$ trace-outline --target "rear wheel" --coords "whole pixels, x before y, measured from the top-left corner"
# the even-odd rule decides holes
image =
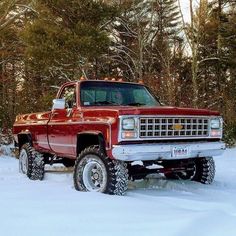
[[[204,184],[210,184],[213,182],[215,174],[215,165],[214,161],[212,157],[205,157],[203,158],[198,158],[194,159],[191,163],[187,164],[181,163],[178,165],[175,160],[175,162],[174,166],[167,162],[164,166],[166,168],[173,168],[173,172],[171,172],[165,173],[165,177],[168,179],[179,179],[186,180],[191,179],[189,180],[200,182]],[[174,171],[175,168],[183,168],[186,170],[180,171]]]
[[[203,183],[204,184],[210,184],[213,182],[215,175],[215,163],[212,157],[203,157],[205,158],[200,158],[195,160],[195,164],[196,170],[194,175],[192,179],[192,180]]]
[[[78,157],[75,164],[74,175],[74,185],[76,190],[83,191],[99,192],[117,195],[123,195],[127,189],[128,183],[128,172],[125,163],[120,161],[115,160],[111,160],[109,157],[105,156],[103,152],[101,152],[97,146],[92,146],[87,148],[83,151],[81,153]]]
[[[44,176],[44,160],[43,155],[38,152],[28,143],[25,143],[21,148],[19,156],[19,169],[21,173],[26,175],[32,180],[42,180]]]

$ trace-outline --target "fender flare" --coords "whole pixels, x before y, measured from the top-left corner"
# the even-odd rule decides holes
[[[18,138],[18,142],[19,150],[21,149],[22,145],[24,145],[26,143],[30,143],[31,146],[33,146],[32,134],[29,132],[19,132],[21,133],[17,134]]]
[[[82,145],[85,143],[81,142],[86,136],[86,138],[91,137],[90,141],[91,140],[93,143],[96,139],[96,143],[94,143],[94,145],[98,145],[100,150],[104,153],[107,154],[106,151],[106,143],[103,135],[102,132],[94,131],[84,131],[86,132],[81,132],[77,134],[77,146],[76,144],[77,151],[77,155],[83,150],[86,145]]]

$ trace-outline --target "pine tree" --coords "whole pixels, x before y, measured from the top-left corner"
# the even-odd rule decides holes
[[[155,80],[160,86],[156,89],[162,92],[161,99],[170,104],[174,105],[178,105],[177,96],[179,89],[179,83],[181,78],[179,76],[177,67],[179,59],[183,57],[183,40],[180,34],[180,14],[178,6],[176,0],[172,0],[164,1],[158,0],[156,6],[157,16],[155,24],[156,28],[156,34],[153,36],[149,51],[153,54],[151,56],[153,63],[153,71],[157,77]]]
[[[52,85],[59,85],[66,81],[78,79],[82,76],[94,79],[99,77],[99,71],[98,66],[100,58],[107,53],[110,42],[105,26],[109,23],[116,11],[115,7],[110,6],[102,1],[92,1],[86,0],[68,1],[64,0],[56,1],[51,0],[43,1],[37,2],[34,7],[37,12],[28,24],[22,34],[22,39],[25,43],[26,48],[25,53],[25,62],[26,77],[24,87],[35,85],[37,90],[37,98],[40,94],[44,102],[45,94],[54,94],[50,87]],[[34,105],[37,109],[44,109],[48,104],[45,100],[44,105],[40,106]]]
[[[157,91],[157,83],[163,83],[163,87],[168,87],[167,90],[169,95],[163,97],[169,97],[168,101],[170,101],[170,97],[174,97],[171,91],[171,84],[167,85],[170,80],[171,74],[170,70],[172,57],[174,58],[181,47],[181,39],[179,36],[179,19],[180,17],[177,2],[176,0],[150,0],[146,1],[140,0],[130,0],[121,2],[120,6],[121,16],[113,23],[113,46],[110,51],[109,58],[114,61],[113,71],[117,69],[117,74],[124,77],[128,80],[144,79],[146,83],[150,85]],[[168,78],[164,75],[162,82],[160,82],[160,75],[167,74]]]
[[[235,48],[236,42],[236,3],[232,4],[232,2],[229,3],[231,3],[229,11],[227,13],[227,21],[224,22],[221,28],[222,42],[222,53],[224,56],[224,64],[227,68],[225,76],[225,84],[223,92],[223,98],[224,104],[223,102],[224,109],[222,109],[226,118],[228,123],[234,123],[235,127],[236,121],[236,104],[235,100],[236,88],[236,46]]]
[[[32,10],[28,5],[28,1],[21,1],[3,0],[0,4],[0,15],[1,13],[0,22],[0,125],[3,127],[11,127],[16,115],[19,112],[17,104],[18,100],[17,91],[18,85],[20,81],[22,70],[22,58],[23,46],[17,34],[22,30],[24,18],[26,13]]]

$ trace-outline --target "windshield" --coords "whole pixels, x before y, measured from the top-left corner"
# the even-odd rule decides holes
[[[81,104],[84,106],[107,106],[111,105],[128,106],[160,106],[159,102],[151,94],[145,86],[136,84],[109,82],[92,81],[89,81],[81,83]]]

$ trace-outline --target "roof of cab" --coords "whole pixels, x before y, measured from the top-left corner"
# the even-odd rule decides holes
[[[112,83],[116,83],[131,84],[144,85],[143,81],[135,82],[130,82],[119,79],[115,80],[117,79],[108,79],[100,80],[102,79],[97,80],[87,79],[79,79],[81,80],[71,81],[67,82],[61,85],[64,87],[68,85],[79,84],[85,82],[101,82],[105,83],[103,82]]]

